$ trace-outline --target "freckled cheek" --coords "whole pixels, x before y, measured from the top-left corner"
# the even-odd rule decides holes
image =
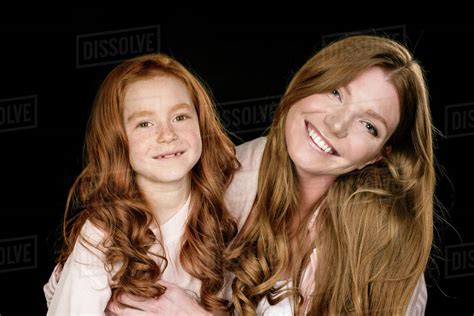
[[[148,154],[150,147],[150,140],[146,138],[140,138],[142,139],[136,138],[138,139],[130,139],[129,142],[129,152],[130,158],[138,159],[142,159]]]
[[[189,138],[190,140],[191,143],[192,141],[192,145],[195,149],[197,154],[198,152],[199,156],[202,152],[202,140],[200,136],[200,134],[194,134]]]
[[[201,134],[199,128],[199,126],[189,125],[184,127],[183,127],[178,130],[176,130],[176,132],[180,137],[193,142],[201,141]]]

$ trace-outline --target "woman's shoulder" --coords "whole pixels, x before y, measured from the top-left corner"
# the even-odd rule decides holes
[[[236,155],[238,159],[242,165],[243,170],[249,170],[259,167],[260,163],[266,143],[267,139],[266,137],[260,137],[253,140],[244,143],[236,147]]]
[[[250,211],[256,196],[258,181],[258,173],[266,141],[266,137],[261,137],[242,144],[236,147],[236,154],[237,158],[241,164],[241,169],[233,175],[234,177],[225,194],[225,200],[228,207],[233,216],[237,219],[239,228],[242,227]]]

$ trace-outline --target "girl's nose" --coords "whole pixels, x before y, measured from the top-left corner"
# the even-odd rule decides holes
[[[165,123],[161,125],[158,131],[158,142],[163,143],[168,143],[173,141],[177,139],[177,136],[175,132],[172,127]]]

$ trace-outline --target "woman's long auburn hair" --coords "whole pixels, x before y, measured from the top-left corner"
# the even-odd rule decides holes
[[[233,283],[233,304],[240,315],[255,315],[255,308],[265,296],[272,305],[288,296],[297,301],[295,313],[301,312],[303,300],[298,288],[303,270],[307,265],[311,251],[304,254],[291,269],[295,287],[289,291],[280,291],[273,286],[282,276],[290,261],[289,224],[297,214],[299,199],[299,186],[294,165],[288,154],[285,139],[285,121],[290,107],[298,101],[313,94],[326,93],[347,84],[363,71],[371,67],[381,67],[387,72],[398,93],[401,109],[399,125],[385,145],[392,147],[390,155],[384,150],[380,161],[338,177],[317,204],[321,203],[314,229],[316,230],[313,246],[317,248],[318,264],[313,292],[308,306],[310,315],[403,315],[418,281],[428,262],[433,236],[433,203],[436,178],[433,150],[433,131],[427,89],[422,69],[405,47],[389,39],[373,36],[352,36],[331,44],[312,57],[293,77],[274,116],[259,171],[257,197],[247,222],[230,248],[229,258],[234,261],[231,267],[236,277]],[[308,233],[306,227],[300,227],[298,236],[302,241]]]
[[[202,155],[191,171],[191,195],[190,212],[181,242],[180,261],[187,272],[202,282],[200,297],[202,306],[209,311],[227,310],[228,302],[218,296],[224,285],[223,251],[237,231],[236,224],[224,203],[223,197],[235,171],[240,165],[236,158],[234,145],[224,132],[209,94],[199,80],[177,61],[163,54],[152,54],[135,58],[124,62],[112,70],[100,87],[93,106],[86,131],[84,158],[85,167],[74,183],[68,195],[63,227],[64,244],[57,261],[62,267],[78,241],[92,244],[80,232],[87,219],[103,231],[105,236],[102,245],[92,245],[103,252],[107,269],[117,264],[121,265],[120,270],[113,275],[113,300],[123,306],[118,299],[121,294],[126,293],[148,298],[162,295],[166,288],[157,284],[168,262],[163,254],[150,253],[150,247],[155,243],[163,244],[161,238],[157,238],[149,227],[154,224],[159,226],[137,185],[134,173],[129,162],[128,144],[123,122],[123,106],[126,89],[130,83],[159,76],[172,76],[181,80],[187,87],[197,110],[202,141]],[[151,255],[158,255],[158,263],[153,260]]]

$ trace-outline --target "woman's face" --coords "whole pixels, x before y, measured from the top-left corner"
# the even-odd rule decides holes
[[[388,74],[381,67],[373,67],[364,71],[347,85],[327,93],[321,94],[315,94],[300,100],[291,106],[286,118],[285,127],[286,142],[289,154],[296,167],[299,176],[331,175],[336,176],[347,173],[357,168],[359,169],[380,159],[383,147],[398,125],[400,118],[400,106],[398,96],[394,85],[389,81]]]

